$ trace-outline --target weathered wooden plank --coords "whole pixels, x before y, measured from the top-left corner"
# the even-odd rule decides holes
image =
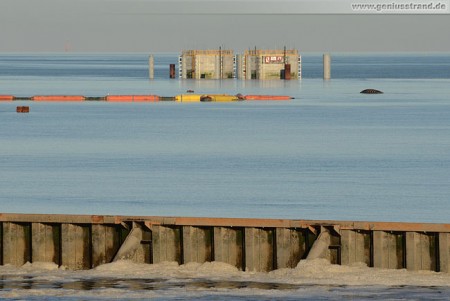
[[[93,224],[91,229],[92,233],[92,263],[93,267],[103,264],[111,262],[119,249],[120,245],[120,225],[111,225]]]
[[[359,262],[366,263],[369,267],[370,263],[370,233],[360,231],[350,230],[341,230],[341,265],[350,265]]]
[[[430,234],[415,232],[406,232],[406,266],[408,270],[436,270],[436,237],[434,234]]]
[[[91,268],[90,247],[90,235],[89,226],[85,225],[73,224],[61,224],[61,264],[67,268],[76,270],[83,269],[87,269]]]
[[[213,257],[212,250],[213,243],[212,234],[212,228],[201,227],[183,226],[183,262],[185,263],[192,262],[196,262],[200,263],[212,261]]]
[[[214,227],[214,260],[230,264],[235,266],[239,269],[244,270],[243,261],[244,250],[243,245],[243,228]]]
[[[295,268],[301,259],[304,255],[306,251],[306,246],[305,235],[304,231],[298,229],[282,228],[275,228],[276,236],[276,258],[277,256],[276,267],[279,268]]]
[[[3,264],[11,264],[17,266],[21,266],[27,262],[31,261],[31,245],[30,224],[25,223],[21,223],[3,222]]]
[[[450,273],[450,234],[448,233],[439,233],[439,264],[440,270],[441,272]]]
[[[245,262],[246,266],[245,270],[248,271],[266,272],[274,269],[274,229],[249,228],[245,228]]]
[[[405,267],[403,263],[404,261],[404,255],[403,248],[404,250],[403,239],[403,233],[391,233],[383,231],[373,231],[373,259],[374,267],[381,268],[396,269],[400,269]]]
[[[32,262],[52,262],[60,265],[60,226],[55,224],[33,223],[31,224],[32,238]]]
[[[153,263],[158,263],[168,261],[175,261],[180,264],[182,263],[181,244],[181,231],[180,227],[169,227],[154,225],[152,228],[152,235],[153,257]]]

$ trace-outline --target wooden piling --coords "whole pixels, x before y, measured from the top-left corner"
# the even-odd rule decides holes
[[[254,228],[245,228],[245,257],[246,271],[267,272],[275,269],[276,263],[274,260],[274,229]]]
[[[31,261],[31,248],[30,225],[25,223],[21,223],[5,222],[2,227],[3,251],[2,253],[3,257],[2,264],[9,264],[17,266],[21,266],[27,262]]]
[[[365,231],[355,230],[341,230],[341,265],[348,265],[359,262],[366,263],[369,267],[371,263],[370,253],[371,246],[370,233]]]
[[[91,252],[90,235],[89,227],[87,225],[71,224],[63,223],[61,226],[61,264],[66,267],[74,270],[87,269],[91,268],[91,264],[90,255]]]
[[[243,244],[244,232],[242,228],[218,227],[214,227],[214,260],[222,262],[227,263],[236,267],[241,270],[245,269],[244,262],[244,246]]]
[[[32,262],[52,262],[59,265],[61,264],[60,259],[60,241],[61,229],[60,225],[55,224],[39,223],[31,223],[32,251]]]
[[[450,273],[450,234],[448,233],[439,233],[439,253],[438,251],[439,257],[439,271],[441,272]]]
[[[201,227],[183,226],[183,262],[186,263],[191,262],[195,262],[200,263],[213,261],[213,252],[212,254],[213,239],[212,235],[213,233],[212,228],[205,227]]]
[[[276,264],[277,268],[295,268],[300,260],[305,256],[307,245],[306,240],[306,236],[305,232],[300,229],[280,228],[275,228],[276,236]]]
[[[374,267],[381,268],[394,269],[398,269],[405,268],[404,259],[404,234],[402,233],[391,232],[381,231],[373,231],[373,261]]]
[[[119,248],[121,244],[120,233],[120,229],[112,225],[93,224],[91,229],[92,231],[92,266],[95,267],[112,261]]]
[[[406,268],[409,270],[429,270],[436,271],[437,267],[436,256],[436,246],[437,236],[433,233],[406,232]]]
[[[180,264],[182,263],[182,252],[181,229],[178,227],[169,227],[157,225],[152,226],[152,236],[153,258],[153,263],[158,263],[166,261],[174,261]]]

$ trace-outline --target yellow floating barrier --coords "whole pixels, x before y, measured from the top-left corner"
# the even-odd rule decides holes
[[[175,96],[175,101],[180,102],[228,102],[241,100],[236,96],[234,95],[225,94],[182,94]]]
[[[221,102],[225,102],[238,101],[239,99],[237,96],[225,94],[210,94],[203,96],[201,99],[201,101],[208,101]]]
[[[176,96],[175,97],[175,101],[178,102],[200,102],[200,99],[203,94],[181,94]]]

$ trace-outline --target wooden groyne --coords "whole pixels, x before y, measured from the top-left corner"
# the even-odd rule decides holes
[[[294,268],[301,259],[323,257],[335,264],[348,265],[357,262],[363,262],[372,267],[393,269],[426,270],[450,273],[450,224],[329,221],[262,219],[123,216],[20,214],[0,213],[0,265],[11,264],[19,267],[27,262],[53,262],[71,269],[88,269],[121,259],[129,259],[139,263],[155,263],[167,261],[174,261],[179,263],[219,261],[233,265],[242,270],[251,271],[269,271],[281,268]]]

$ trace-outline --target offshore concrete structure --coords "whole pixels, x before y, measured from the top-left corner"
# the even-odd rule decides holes
[[[220,48],[217,50],[184,50],[179,58],[179,74],[182,79],[218,79],[235,78],[235,58],[233,50],[223,50]]]
[[[301,79],[302,75],[301,62],[301,57],[297,49],[272,50],[262,49],[247,50],[242,54],[234,55],[233,50],[223,50],[220,48],[217,50],[186,50],[182,52],[179,58],[179,77],[185,79],[225,79],[230,78],[268,80],[273,79]]]
[[[246,50],[243,55],[237,55],[237,63],[238,79],[258,79],[262,80],[273,79],[301,79],[302,76],[301,71],[301,57],[297,49],[281,50],[253,49],[255,50]]]
[[[282,268],[295,268],[301,259],[325,258],[334,264],[350,265],[358,261],[377,268],[439,271],[450,273],[450,224],[408,223],[346,221],[286,220],[276,219],[214,218],[135,216],[23,214],[0,213],[0,264],[22,265],[28,262],[53,262],[71,269],[88,269],[121,259],[127,259],[140,263],[157,263],[171,260],[179,263],[219,261],[232,265],[241,270],[264,272]]]

